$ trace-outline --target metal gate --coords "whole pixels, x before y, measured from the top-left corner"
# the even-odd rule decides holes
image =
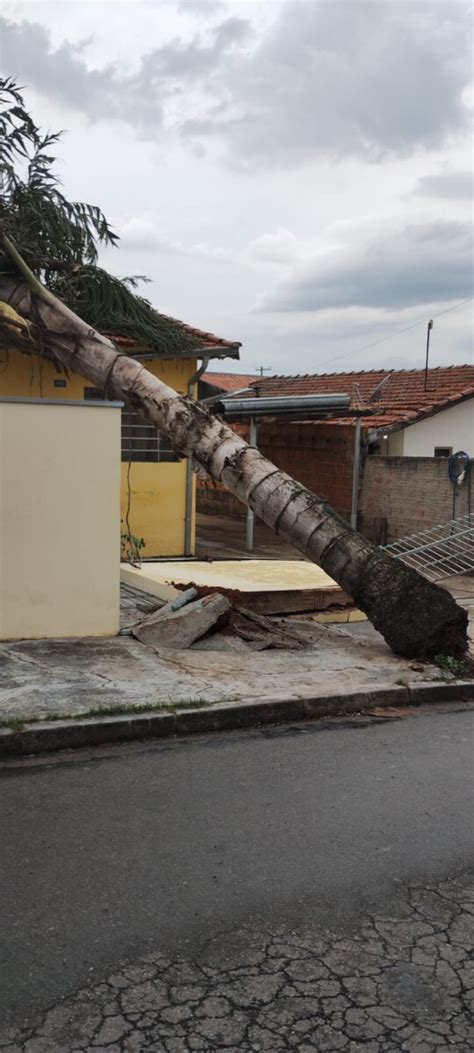
[[[432,581],[437,581],[450,576],[464,574],[474,571],[474,512],[466,515],[442,525],[412,534],[384,547],[385,552],[419,571]]]

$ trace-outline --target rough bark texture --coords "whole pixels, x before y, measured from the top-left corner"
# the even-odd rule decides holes
[[[20,314],[36,323],[37,350],[52,353],[68,369],[83,376],[105,391],[106,396],[124,400],[168,435],[176,448],[254,509],[258,516],[306,556],[323,567],[365,612],[396,653],[410,657],[431,658],[440,653],[461,657],[467,650],[467,614],[445,590],[421,577],[416,571],[387,556],[356,532],[324,502],[278,469],[202,406],[178,394],[147,371],[143,365],[118,351],[110,340],[98,334],[51,295],[45,300],[31,293],[27,283],[0,277],[0,299],[10,303]]]

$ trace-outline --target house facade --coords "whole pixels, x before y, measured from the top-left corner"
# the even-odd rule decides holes
[[[383,431],[381,439],[379,432],[380,454],[388,456],[421,457],[448,457],[457,451],[464,450],[474,456],[474,395],[469,395],[453,405],[447,404],[429,416],[423,417],[410,424],[390,430],[386,440]]]
[[[365,509],[366,520],[381,521],[375,532],[384,540],[384,520],[390,519],[391,510],[387,508],[387,490],[390,486],[397,505],[396,468],[401,458],[406,461],[404,471],[408,471],[408,460],[436,460],[435,468],[427,474],[434,483],[430,484],[429,517],[433,524],[450,519],[453,502],[445,461],[451,454],[462,450],[474,459],[474,365],[429,369],[426,378],[424,370],[389,370],[297,376],[259,378],[251,384],[252,394],[264,397],[345,394],[351,397],[351,409],[363,410],[361,434],[360,509],[364,508],[364,491],[370,471],[374,478],[370,508]],[[264,420],[259,425],[259,450],[280,468],[327,501],[334,509],[348,519],[351,513],[354,452],[354,419],[340,417],[321,421]],[[245,516],[245,506],[211,482],[200,483],[197,508],[204,513]],[[421,471],[417,475],[418,505],[423,501],[424,485]],[[466,502],[460,492],[457,509],[471,510],[466,486]],[[378,457],[385,462],[375,478],[375,461]],[[248,436],[248,423],[236,426]],[[403,531],[402,517],[397,518],[397,532]],[[447,483],[440,489],[436,482],[446,477]],[[405,483],[400,491],[400,502],[404,503]],[[213,373],[212,384],[218,385],[218,373]],[[423,519],[423,510],[420,506],[419,518]],[[388,476],[388,462],[393,470]]]
[[[168,438],[124,405],[121,417],[121,512],[122,530],[144,540],[145,545],[141,552],[146,558],[190,555],[194,554],[195,534],[195,481],[188,460],[174,452]],[[51,361],[2,345],[0,349],[0,397],[24,399],[67,400],[86,403],[104,398],[104,394],[80,375],[59,373]],[[167,348],[161,356],[127,338],[114,335],[113,339],[120,350],[140,359],[157,378],[184,395],[196,397],[200,360],[238,358],[240,344],[176,321],[176,327],[193,336],[193,349],[184,354],[174,354]],[[32,437],[32,454],[34,458],[34,442]],[[71,472],[76,471],[72,460]]]

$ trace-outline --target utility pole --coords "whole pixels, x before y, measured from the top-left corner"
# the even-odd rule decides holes
[[[430,334],[433,327],[433,320],[429,320],[427,327],[426,352],[425,372],[424,385],[424,390],[427,391],[428,377],[429,353],[430,341]]]
[[[266,372],[273,372],[272,367],[266,367],[258,366],[260,367],[256,367],[257,374],[258,372],[261,377],[263,377]]]

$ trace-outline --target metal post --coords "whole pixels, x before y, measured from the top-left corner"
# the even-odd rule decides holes
[[[429,320],[427,327],[426,353],[425,369],[424,386],[424,390],[427,390],[428,378],[429,353],[430,341],[430,334],[433,327],[433,320]]]
[[[356,530],[357,528],[358,506],[359,477],[360,465],[361,428],[361,417],[357,415],[355,425],[354,449],[353,460],[352,495],[351,518],[351,527]]]
[[[194,553],[194,537],[193,522],[194,518],[193,514],[194,508],[194,487],[192,463],[191,458],[188,456],[186,466],[185,501],[184,543],[184,556],[192,556]],[[201,365],[190,379],[188,385],[188,397],[193,398],[194,390],[194,386],[208,367],[209,362],[209,358],[203,358]]]
[[[246,525],[246,547],[248,551],[253,551],[254,545],[254,536],[255,514],[253,510],[248,506]],[[249,445],[252,447],[257,448],[258,438],[258,428],[256,419],[252,417],[250,420],[250,430]]]

